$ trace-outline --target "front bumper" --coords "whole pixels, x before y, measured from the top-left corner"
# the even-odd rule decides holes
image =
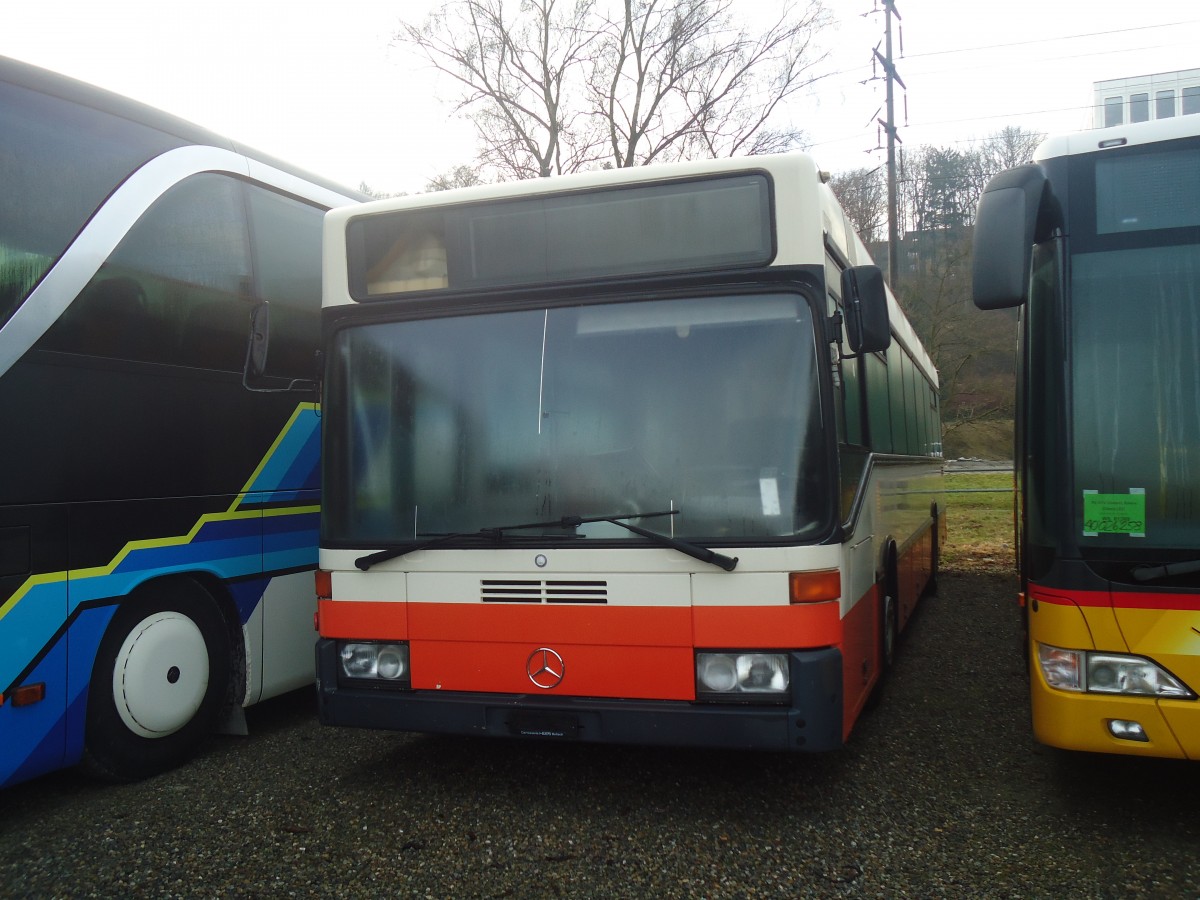
[[[329,725],[432,733],[623,744],[815,752],[839,749],[843,744],[842,655],[836,648],[790,652],[791,684],[788,704],[778,705],[611,699],[554,696],[428,691],[410,691],[341,686],[337,680],[338,661],[335,640],[323,639],[317,643],[318,701],[320,722]]]

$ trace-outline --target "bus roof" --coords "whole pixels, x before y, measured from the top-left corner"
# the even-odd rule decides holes
[[[1119,146],[1133,146],[1200,135],[1200,115],[1188,115],[1153,120],[1049,136],[1039,147],[1034,156],[1035,162],[1061,157],[1099,151]]]
[[[17,60],[0,56],[0,83],[8,83],[73,102],[171,134],[189,143],[226,149],[267,165],[342,196],[358,200],[370,199],[368,195],[319,176],[211,131],[186,120],[143,103],[70,77]]]
[[[566,194],[626,185],[698,178],[735,173],[762,171],[769,173],[780,189],[811,213],[776,220],[779,243],[806,248],[803,254],[826,243],[836,248],[850,265],[862,265],[871,261],[868,250],[853,229],[828,184],[828,176],[806,152],[791,153],[698,160],[582,172],[551,177],[483,185],[385,199],[330,211],[326,218],[326,236],[343,232],[349,220],[385,213],[498,201],[539,195]],[[889,288],[888,292],[893,331],[934,385],[938,383],[937,371]],[[346,273],[326,255],[326,284],[339,284],[338,297]],[[810,263],[820,262],[820,255],[803,261]],[[327,294],[326,305],[330,305],[331,294]],[[348,297],[335,302],[348,302]]]
[[[782,166],[797,169],[816,178],[819,174],[815,161],[804,152],[771,155],[697,160],[584,171],[547,177],[496,183],[382,199],[356,209],[360,214],[371,214],[387,210],[416,209],[427,206],[443,206],[454,203],[473,203],[543,194],[557,194],[645,182],[692,178],[751,170],[757,168],[775,172]]]

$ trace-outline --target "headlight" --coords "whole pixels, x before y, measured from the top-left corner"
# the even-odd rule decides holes
[[[1149,660],[1139,657],[1097,653],[1087,653],[1087,688],[1088,692],[1183,698],[1193,697],[1192,692],[1176,678]]]
[[[396,643],[348,642],[340,645],[339,652],[341,671],[344,678],[359,680],[369,680],[405,687],[409,681],[409,648],[407,644]]]
[[[1147,658],[1130,655],[1071,650],[1038,644],[1038,659],[1043,675],[1050,686],[1059,690],[1118,695],[1164,697],[1192,699],[1196,696],[1188,687],[1168,672]]]
[[[704,652],[696,654],[696,695],[711,699],[780,699],[788,694],[790,678],[787,654],[759,652]]]

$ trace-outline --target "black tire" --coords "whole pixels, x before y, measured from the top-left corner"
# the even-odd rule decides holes
[[[898,618],[896,592],[891,585],[885,583],[884,594],[881,603],[881,675],[890,671],[894,665],[898,638]]]
[[[940,566],[940,549],[938,512],[935,507],[933,514],[933,518],[931,544],[930,575],[926,585],[925,592],[927,596],[937,595]]]
[[[898,637],[898,619],[896,581],[894,574],[894,567],[889,560],[888,571],[880,587],[880,607],[879,611],[880,635],[880,664],[878,677],[869,694],[866,703],[868,709],[875,709],[881,701],[889,673],[894,664]]]
[[[934,545],[930,548],[929,555],[929,581],[925,581],[925,596],[932,596],[937,595],[937,573],[941,570],[942,556],[941,548],[938,544],[937,537],[937,520],[934,520]]]
[[[186,761],[215,729],[229,683],[231,663],[230,632],[216,602],[200,585],[183,577],[155,581],[138,589],[123,602],[110,623],[99,647],[89,687],[83,765],[88,772],[110,780],[131,781],[162,773]]]

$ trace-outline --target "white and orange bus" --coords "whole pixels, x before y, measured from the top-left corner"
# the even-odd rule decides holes
[[[325,226],[323,504],[318,587],[320,716],[328,724],[429,732],[612,742],[818,751],[841,746],[891,661],[896,639],[935,572],[943,518],[937,374],[813,161],[800,154],[632,168],[388,200],[327,214]]]

